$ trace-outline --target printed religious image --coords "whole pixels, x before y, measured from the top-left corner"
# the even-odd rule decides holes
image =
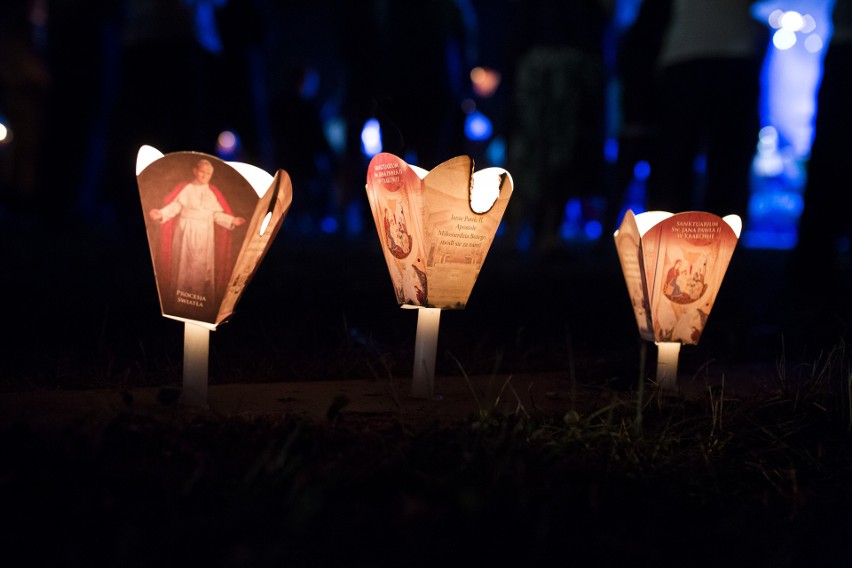
[[[393,154],[376,155],[369,165],[366,187],[383,250],[399,303],[448,309],[460,309],[465,306],[496,232],[512,191],[511,176],[504,170],[494,167],[473,174],[473,161],[467,156],[456,157],[441,164],[429,172],[409,165]]]
[[[377,154],[368,168],[367,189],[383,251],[390,273],[398,303],[420,306],[427,306],[428,288],[425,260],[422,243],[422,186],[420,178],[404,161],[390,154]]]
[[[676,258],[673,264],[668,268],[664,282],[664,293],[670,300],[679,304],[689,304],[698,300],[708,288],[705,282],[708,259],[706,254],[702,254],[699,263],[685,262],[683,258]]]
[[[258,195],[247,179],[227,163],[212,156],[193,152],[179,152],[164,156],[150,163],[137,176],[149,243],[163,314],[170,317],[214,324],[221,322],[220,307],[225,296],[249,227],[257,223]]]
[[[413,239],[408,229],[406,218],[406,207],[401,201],[397,201],[392,204],[393,208],[393,213],[386,206],[384,209],[384,229],[388,250],[396,258],[402,260],[408,257],[411,253],[413,243]]]
[[[669,218],[660,223],[659,240],[659,250],[656,273],[658,279],[651,300],[655,335],[659,341],[675,341],[687,344],[697,344],[706,323],[737,242],[737,237],[733,230],[722,218],[706,213],[683,213]]]

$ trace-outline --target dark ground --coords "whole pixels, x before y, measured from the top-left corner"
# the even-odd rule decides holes
[[[643,425],[636,422],[637,395],[641,349],[618,262],[609,238],[598,246],[572,246],[547,254],[519,255],[499,241],[488,257],[467,309],[442,316],[437,365],[438,395],[465,398],[465,374],[490,387],[516,376],[513,409],[494,405],[494,391],[472,389],[458,416],[442,412],[439,400],[412,409],[404,388],[410,375],[416,315],[397,308],[375,234],[358,240],[293,234],[285,226],[232,319],[211,337],[211,412],[183,410],[172,402],[181,378],[182,324],[161,317],[141,219],[119,230],[68,228],[6,218],[1,228],[6,308],[0,379],[0,491],[6,523],[1,550],[22,564],[155,565],[202,562],[217,565],[421,565],[462,561],[530,564],[552,558],[599,566],[627,560],[660,565],[825,565],[852,560],[852,471],[848,440],[848,366],[843,339],[849,308],[848,291],[816,289],[808,302],[786,285],[788,253],[738,248],[700,345],[681,350],[680,375],[696,396],[646,399]],[[62,421],[26,401],[51,392],[82,408],[93,391],[118,401],[101,415],[64,413]],[[212,401],[239,387],[288,389],[272,393],[281,407],[240,414]],[[828,362],[841,383],[813,383]],[[355,391],[385,402],[381,408],[359,406]],[[335,391],[309,391],[304,383],[335,384]],[[306,392],[321,392],[324,400],[295,404]],[[529,383],[547,384],[536,405]],[[645,377],[653,375],[654,351],[648,348]]]

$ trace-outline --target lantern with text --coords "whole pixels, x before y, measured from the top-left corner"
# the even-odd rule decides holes
[[[412,394],[417,397],[430,398],[434,392],[435,357],[441,309],[464,309],[493,241],[513,190],[512,178],[505,169],[489,168],[474,173],[473,160],[465,155],[453,158],[428,171],[408,164],[393,154],[381,153],[374,156],[368,167],[366,189],[375,223],[398,303],[403,307],[418,309]]]
[[[687,212],[674,214],[657,210],[636,215],[628,210],[614,238],[640,334],[643,339],[655,342],[658,347],[657,382],[662,388],[673,389],[677,387],[677,368],[680,345],[697,344],[704,329],[739,237],[743,221],[735,214],[722,218],[707,212]]]

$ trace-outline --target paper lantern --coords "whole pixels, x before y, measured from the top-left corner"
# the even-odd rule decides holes
[[[163,316],[185,322],[184,379],[184,401],[206,404],[208,333],[232,316],[236,305],[278,232],[292,201],[292,187],[288,173],[279,169],[274,176],[250,164],[223,161],[213,156],[196,152],[178,152],[165,155],[151,146],[143,146],[137,154],[136,175],[161,308]]]
[[[742,221],[736,214],[722,218],[707,212],[687,212],[674,214],[657,210],[636,215],[628,210],[614,238],[641,338],[658,344],[657,380],[663,387],[672,388],[676,385],[677,361],[680,345],[698,343],[717,296],[742,228]]]
[[[419,308],[415,361],[413,395],[428,397],[433,393],[435,351],[441,309],[463,309],[467,303],[486,256],[491,246],[513,190],[512,177],[503,168],[488,168],[475,173],[473,160],[466,156],[453,158],[428,171],[408,164],[396,155],[381,153],[373,157],[368,167],[366,189],[380,241],[398,303],[404,307]]]

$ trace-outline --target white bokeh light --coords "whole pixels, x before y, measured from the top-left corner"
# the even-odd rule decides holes
[[[362,150],[367,156],[371,157],[382,151],[381,132],[379,120],[372,118],[366,121],[362,130],[361,136],[362,146]]]
[[[765,126],[759,130],[759,144],[758,148],[761,150],[773,150],[777,148],[778,140],[778,134],[777,129],[773,126]]]
[[[769,25],[773,28],[777,29],[781,27],[781,22],[780,24],[781,19],[784,14],[783,10],[777,9],[770,13],[767,20]]]
[[[819,35],[815,34],[811,34],[805,39],[804,44],[807,51],[811,53],[816,53],[820,51],[823,47],[824,43],[822,39]]]
[[[220,133],[217,138],[217,142],[218,148],[222,151],[227,152],[231,152],[236,148],[237,142],[237,138],[235,134],[231,131],[225,130]]]
[[[781,27],[792,32],[801,31],[804,25],[804,20],[801,14],[795,11],[788,11],[783,14],[780,20]]]
[[[774,33],[772,39],[773,45],[780,50],[787,50],[794,46],[797,40],[795,32],[789,30],[784,28],[781,28]]]

